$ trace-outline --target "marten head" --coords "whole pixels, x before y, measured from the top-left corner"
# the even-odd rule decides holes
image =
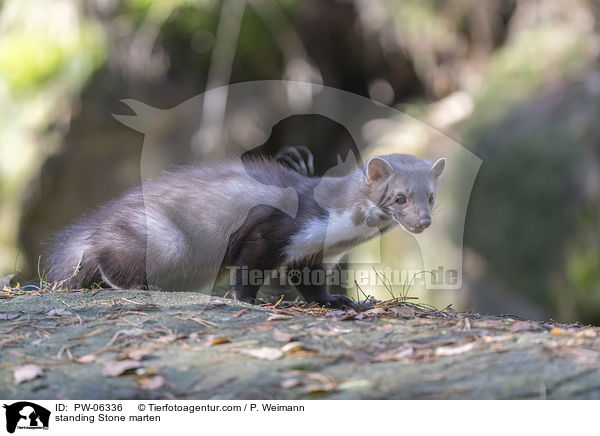
[[[412,233],[420,233],[432,224],[431,216],[435,204],[438,185],[438,181],[444,170],[446,161],[443,157],[434,162],[422,160],[411,155],[399,154],[392,154],[370,158],[365,167],[365,177],[368,189],[368,195],[371,205],[367,220],[367,224],[373,225],[375,220],[391,219],[398,223],[406,230]]]

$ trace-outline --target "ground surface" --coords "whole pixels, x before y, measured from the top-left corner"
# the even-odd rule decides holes
[[[6,289],[0,292],[0,399],[297,399],[320,398],[336,399],[533,398],[600,398],[600,329],[577,325],[568,326],[519,320],[509,317],[488,317],[444,311],[432,311],[394,301],[365,312],[299,308],[282,303],[268,307],[257,307],[195,293],[170,293],[143,291],[71,291],[28,294]]]

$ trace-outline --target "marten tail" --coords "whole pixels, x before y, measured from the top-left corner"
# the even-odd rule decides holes
[[[99,277],[98,268],[97,263],[91,259],[91,232],[85,221],[70,226],[56,234],[51,243],[45,257],[43,274],[45,275],[44,279],[51,283],[57,282],[62,286],[66,286],[76,288],[91,286]]]

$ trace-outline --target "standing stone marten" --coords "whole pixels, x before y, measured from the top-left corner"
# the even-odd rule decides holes
[[[85,287],[101,281],[114,288],[143,288],[156,287],[166,290],[191,290],[210,285],[230,267],[242,267],[264,271],[282,267],[317,269],[338,261],[348,250],[399,224],[410,233],[419,233],[429,227],[439,179],[445,167],[445,159],[429,162],[410,155],[393,154],[371,158],[365,165],[342,177],[307,177],[276,162],[255,158],[246,161],[226,162],[211,166],[187,167],[164,173],[106,204],[56,235],[45,259],[49,280],[75,287]],[[296,286],[305,299],[334,307],[352,306],[353,301],[343,295],[330,295],[325,287],[302,282]],[[234,299],[253,303],[260,285],[245,283],[237,273],[232,288]]]

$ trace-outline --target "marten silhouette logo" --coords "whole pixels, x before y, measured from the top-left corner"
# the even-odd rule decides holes
[[[462,289],[462,243],[469,197],[482,160],[467,149],[443,134],[406,114],[366,98],[337,89],[313,83],[293,81],[268,80],[239,83],[211,89],[168,109],[159,109],[131,99],[121,100],[134,111],[134,115],[113,115],[119,122],[145,135],[140,164],[140,179],[144,181],[157,177],[163,172],[182,166],[228,160],[231,165],[243,165],[247,156],[260,155],[275,158],[277,148],[268,144],[298,147],[312,144],[304,141],[309,136],[292,132],[303,132],[307,127],[293,124],[283,133],[275,128],[288,120],[305,115],[319,116],[347,131],[342,144],[349,144],[347,149],[325,142],[320,148],[323,157],[318,160],[322,174],[314,191],[314,198],[320,207],[342,210],[341,195],[337,195],[328,177],[340,177],[358,168],[365,160],[361,153],[380,154],[402,153],[415,155],[425,160],[449,159],[436,201],[444,207],[437,209],[432,227],[421,234],[410,234],[408,241],[401,229],[387,234],[387,243],[407,247],[402,259],[414,268],[416,279],[423,278],[425,289]],[[295,221],[300,205],[300,197],[295,187],[285,181],[263,182],[257,204],[240,203],[227,205],[229,212],[220,224],[220,239],[229,240],[242,225],[253,207],[262,206],[278,209]],[[227,247],[221,243],[209,244],[209,237],[198,252],[211,253],[211,266],[203,270],[208,288],[215,286]],[[375,238],[370,248],[352,259],[352,264],[388,265],[399,263],[396,257],[382,258],[389,251],[377,246],[384,238]],[[147,272],[156,269],[151,265],[165,253],[158,244],[146,244]],[[322,245],[335,245],[339,230],[333,222],[328,222]],[[323,257],[337,263],[336,252],[322,252]],[[288,161],[301,174],[302,165]],[[156,281],[149,286],[164,287]],[[430,272],[434,280],[429,280],[426,272]],[[179,222],[179,217],[171,217],[173,222]],[[441,275],[450,271],[455,275]],[[365,235],[372,231],[364,228]]]
[[[34,403],[22,401],[9,405],[2,405],[6,410],[6,428],[9,433],[14,433],[17,428],[22,429],[48,429],[50,416],[51,412],[45,408]]]

